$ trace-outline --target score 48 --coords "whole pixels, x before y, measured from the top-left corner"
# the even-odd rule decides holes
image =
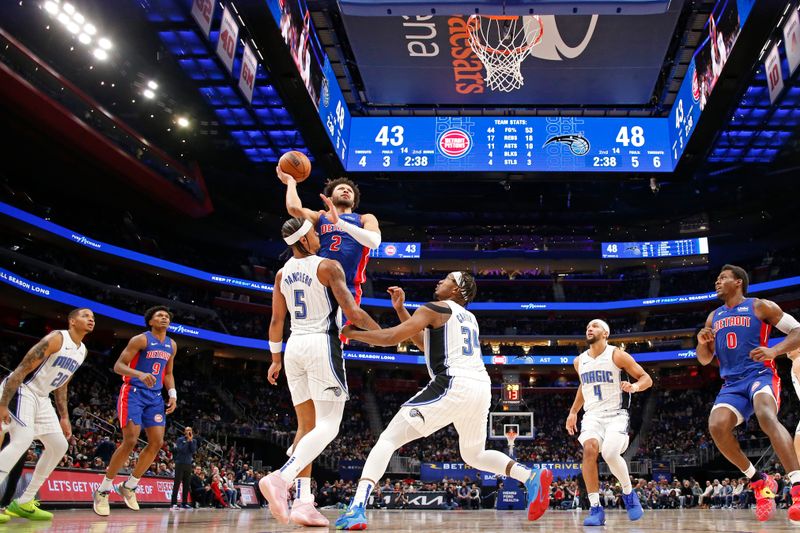
[[[644,130],[641,126],[633,126],[629,128],[626,126],[622,126],[619,130],[617,135],[615,141],[624,147],[628,147],[630,145],[636,148],[639,148],[644,146],[646,142]],[[631,163],[632,167],[637,168],[640,166],[638,154],[631,156]],[[658,156],[654,156],[652,162],[653,165],[656,169],[661,167],[661,158]]]

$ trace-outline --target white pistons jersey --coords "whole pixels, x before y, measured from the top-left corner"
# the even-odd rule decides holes
[[[280,290],[285,299],[291,319],[291,335],[296,335],[337,332],[341,325],[341,315],[337,302],[329,288],[325,286],[319,281],[317,273],[318,267],[324,258],[314,255],[300,259],[292,257],[287,261],[282,270],[282,277]]]
[[[612,356],[616,347],[609,344],[603,352],[596,358],[591,357],[588,350],[580,354],[579,359],[578,371],[584,400],[584,413],[592,413],[613,412],[629,408],[630,394],[621,391],[622,370],[614,364]]]
[[[35,371],[24,383],[30,391],[41,397],[47,397],[50,392],[62,386],[80,366],[85,359],[87,351],[84,344],[77,346],[71,338],[68,331],[61,329],[62,345],[60,349],[45,359]]]
[[[451,310],[451,315],[447,321],[442,327],[434,329],[429,327],[424,330],[425,356],[430,376],[445,375],[455,377],[467,377],[486,381],[490,381],[483,362],[479,338],[479,327],[475,316],[460,305],[450,300],[445,300],[435,303],[447,305]]]

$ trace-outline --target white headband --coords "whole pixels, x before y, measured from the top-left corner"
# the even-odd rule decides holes
[[[290,246],[294,244],[299,241],[302,237],[306,235],[313,226],[309,220],[305,219],[303,223],[299,229],[287,237],[284,237],[284,241]]]
[[[461,294],[465,301],[469,301],[466,290],[463,286],[463,274],[459,271],[454,271],[450,273],[453,277]]]
[[[609,326],[604,320],[600,319],[593,319],[590,323],[590,324],[593,322],[598,323],[601,328],[602,329],[606,331],[606,333],[610,335],[610,328]]]

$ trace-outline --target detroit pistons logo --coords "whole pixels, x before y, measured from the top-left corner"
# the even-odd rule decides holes
[[[757,390],[761,384],[760,381],[756,381],[751,387],[751,392],[753,392]]]
[[[154,421],[157,423],[161,423],[164,419],[162,415],[160,414],[156,414],[154,417]]]
[[[695,103],[699,101],[701,96],[700,91],[701,91],[696,69],[692,69],[692,83],[691,87],[692,93],[692,97]]]
[[[465,131],[453,128],[445,131],[439,136],[437,144],[440,153],[446,157],[452,159],[457,159],[466,156],[470,151],[472,147],[472,139]]]
[[[386,256],[394,256],[397,252],[397,248],[393,245],[387,245],[384,251]]]

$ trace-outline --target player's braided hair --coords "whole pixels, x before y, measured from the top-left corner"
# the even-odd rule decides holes
[[[461,271],[462,277],[461,283],[459,286],[460,291],[462,295],[465,300],[465,304],[473,301],[476,296],[477,292],[477,287],[476,282],[474,276],[470,273],[465,271]]]
[[[733,275],[735,279],[742,281],[742,290],[743,296],[747,294],[749,283],[749,278],[747,272],[741,267],[735,265],[729,264],[725,264],[721,269],[721,271],[730,271]]]
[[[295,217],[288,220],[282,225],[281,234],[283,238],[288,237],[300,229],[306,219],[300,217]],[[302,253],[306,255],[313,255],[299,240],[296,243],[290,246],[289,250],[295,247]]]
[[[330,197],[336,187],[341,184],[345,184],[352,188],[353,192],[353,210],[358,207],[360,200],[360,192],[358,187],[353,181],[346,177],[340,177],[335,179],[326,181],[324,190],[323,192],[325,196]]]

